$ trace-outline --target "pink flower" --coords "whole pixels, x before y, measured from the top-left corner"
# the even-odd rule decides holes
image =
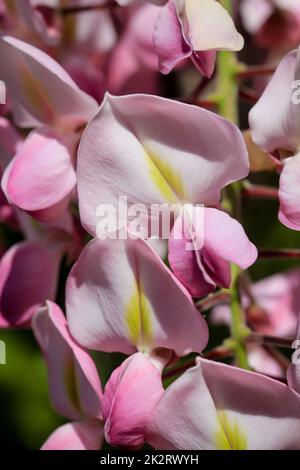
[[[205,208],[203,216],[203,227],[192,227],[199,237],[201,233],[203,237],[203,245],[199,248],[195,245],[194,249],[187,250],[186,245],[193,238],[189,231],[189,227],[197,217],[195,212],[204,209],[194,208],[194,212],[192,217],[184,213],[176,219],[169,242],[169,261],[173,272],[194,297],[201,297],[207,295],[218,286],[229,288],[231,283],[231,267],[230,263],[234,263],[245,269],[254,263],[257,257],[257,249],[248,239],[242,227],[239,223],[224,212],[213,208]]]
[[[43,450],[96,450],[101,448],[103,434],[101,406],[102,392],[101,385],[95,364],[87,352],[74,341],[69,332],[63,313],[57,305],[48,301],[46,306],[37,313],[33,320],[33,330],[43,352],[47,365],[51,400],[57,412],[75,421],[64,425],[56,430],[47,440],[42,447]]]
[[[56,295],[60,266],[63,256],[68,253],[71,257],[75,244],[73,222],[68,212],[51,224],[39,224],[26,214],[15,211],[15,215],[19,227],[25,236],[25,240],[15,244],[6,251],[0,261],[0,327],[4,328],[29,327],[31,319],[38,309],[47,299],[54,300]]]
[[[227,11],[216,0],[169,0],[165,7],[163,7],[155,27],[154,36],[154,45],[159,59],[160,71],[166,74],[170,72],[175,66],[187,58],[191,58],[196,67],[206,76],[211,77],[215,67],[216,55],[216,51],[221,50],[232,50],[237,51],[242,49],[244,44],[243,38],[236,30],[233,22]]]
[[[159,347],[174,351],[177,356],[184,356],[193,351],[201,352],[208,342],[208,329],[205,321],[194,306],[191,298],[154,251],[141,239],[132,240],[129,238],[125,240],[106,240],[94,239],[84,249],[69,276],[66,289],[66,305],[68,322],[71,333],[78,342],[89,349],[111,352],[117,351],[126,354],[132,354],[138,351],[154,355]]]
[[[162,450],[175,450],[179,449],[192,450],[275,450],[300,449],[300,396],[281,383],[258,374],[223,364],[209,361],[198,358],[196,367],[188,370],[168,388],[154,409],[146,431],[146,439],[154,448]]]
[[[111,53],[108,59],[107,76],[107,88],[112,94],[143,93],[157,93],[159,86],[159,75],[158,60],[153,45],[153,36],[154,26],[160,11],[159,7],[146,3],[133,8],[128,11],[129,15],[126,21],[123,32],[117,44]]]
[[[226,214],[215,209],[205,208],[205,246],[200,259],[196,250],[185,251],[185,239],[172,240],[186,219],[184,213],[184,204],[210,206],[218,204],[222,188],[233,181],[246,176],[249,170],[248,157],[241,134],[235,126],[218,116],[203,109],[153,96],[135,95],[116,97],[107,95],[98,113],[88,126],[80,145],[77,168],[79,203],[82,223],[92,235],[96,234],[99,217],[96,213],[100,203],[113,206],[118,214],[118,204],[120,196],[126,196],[129,207],[137,202],[147,208],[155,204],[176,205],[177,209],[174,213],[175,223],[169,245],[169,259],[176,275],[194,295],[205,295],[219,285],[229,286],[230,281],[229,262],[235,262],[244,268],[252,264],[257,256],[256,249],[249,241],[241,226]],[[145,220],[140,224],[148,228],[149,218],[154,223],[159,216],[146,214]],[[203,225],[196,230],[200,238],[203,234]],[[224,232],[218,230],[221,222]],[[203,209],[194,208],[195,213]],[[227,243],[233,239],[236,243]]]
[[[74,168],[74,154],[80,134],[79,130],[93,114],[97,108],[97,103],[89,96],[82,92],[63,69],[51,58],[40,50],[26,43],[9,36],[1,35],[0,40],[0,52],[3,65],[0,72],[0,78],[4,80],[11,95],[15,121],[19,127],[40,127],[36,131],[30,134],[7,168],[2,181],[2,187],[8,199],[14,204],[43,221],[49,221],[60,217],[64,211],[71,197],[76,182]],[[45,128],[41,129],[44,124]]]
[[[260,99],[250,112],[250,123],[253,140],[264,150],[268,152],[280,151],[283,157],[282,162],[282,169],[280,177],[279,199],[280,203],[279,220],[288,227],[295,230],[300,230],[299,189],[300,167],[300,156],[299,152],[300,144],[300,138],[298,92],[299,68],[299,52],[293,50],[280,63],[275,73]]]
[[[144,432],[155,406],[162,396],[164,392],[160,372],[143,353],[136,353],[124,361],[121,366],[114,371],[105,387],[102,404],[103,418],[105,423],[104,428],[104,432],[107,442],[114,446],[123,446],[133,448],[139,448],[144,444],[145,440]]]
[[[4,0],[1,27],[7,33],[32,43],[41,43],[51,47],[56,46],[60,38],[60,33],[57,20],[52,14],[42,6],[55,7],[55,4],[43,5],[42,1],[39,2],[34,0]]]

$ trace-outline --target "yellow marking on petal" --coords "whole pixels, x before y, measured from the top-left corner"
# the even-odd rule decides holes
[[[79,398],[77,390],[76,383],[75,366],[74,361],[72,357],[70,357],[66,364],[64,368],[63,374],[63,381],[66,388],[66,392],[70,401],[75,408],[79,410],[80,410]]]
[[[156,153],[147,147],[144,146],[145,149],[147,162],[152,180],[161,193],[164,197],[169,203],[177,203],[179,198],[181,200],[186,199],[186,194],[183,181],[180,172],[174,169],[169,163],[164,160]]]
[[[216,446],[218,450],[247,450],[247,437],[245,432],[241,428],[237,421],[235,420],[230,421],[225,411],[218,411],[218,429],[215,436]]]
[[[125,311],[125,319],[126,325],[128,329],[131,342],[142,349],[151,343],[153,335],[151,319],[151,312],[148,300],[143,292],[141,286],[140,289],[136,283],[134,288],[134,292],[130,299]]]
[[[26,96],[30,99],[33,106],[38,112],[43,114],[50,120],[54,121],[56,116],[51,103],[51,99],[46,90],[42,86],[41,84],[27,68],[22,63],[20,67],[21,80],[23,84],[24,88],[24,92]]]

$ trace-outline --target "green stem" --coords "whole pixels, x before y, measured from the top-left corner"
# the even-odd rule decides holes
[[[238,84],[236,80],[236,72],[238,64],[235,52],[221,51],[218,54],[217,62],[218,78],[217,92],[219,111],[222,116],[234,123],[238,125]],[[220,3],[228,10],[229,14],[232,14],[232,0],[221,0]]]
[[[217,64],[218,78],[216,95],[219,114],[234,124],[238,124],[238,84],[236,78],[236,73],[238,64],[235,52],[221,51],[218,54]],[[243,309],[240,302],[239,287],[239,283],[240,269],[233,265],[232,271],[231,304],[231,331],[237,366],[249,369],[245,339],[247,332]],[[228,195],[233,216],[239,219],[240,217],[241,194],[242,186],[241,182],[235,182],[228,189]],[[232,0],[220,0],[221,5],[231,14],[233,10],[232,5]]]

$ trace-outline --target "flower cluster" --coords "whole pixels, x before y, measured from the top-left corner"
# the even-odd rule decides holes
[[[0,218],[4,233],[15,233],[16,243],[1,241],[0,276],[0,328],[31,328],[47,365],[50,396],[55,411],[69,420],[50,435],[41,449],[100,450],[104,441],[113,446],[139,450],[145,443],[156,449],[300,449],[300,360],[289,361],[275,346],[292,346],[292,342],[300,339],[300,269],[278,273],[252,284],[248,270],[259,256],[300,256],[298,250],[257,250],[243,227],[243,197],[279,198],[279,221],[286,227],[300,232],[300,52],[294,49],[300,40],[300,9],[298,0],[174,0],[136,3],[130,0],[84,1],[0,0],[0,78],[6,102],[0,105],[0,165],[1,173]],[[265,51],[265,64],[248,67],[237,59],[246,42],[239,30]],[[102,388],[98,353],[122,353],[122,359]],[[254,185],[249,176],[262,171],[279,174],[279,188]],[[249,114],[249,129],[242,133],[238,124],[239,97],[255,102]],[[228,326],[231,334],[220,344],[215,344],[214,331],[219,324]],[[167,240],[162,235],[166,221],[170,224]],[[279,38],[280,47],[274,49],[274,37]],[[253,89],[243,83],[249,79]],[[209,338],[214,346],[207,350]],[[126,199],[126,209],[119,202]]]

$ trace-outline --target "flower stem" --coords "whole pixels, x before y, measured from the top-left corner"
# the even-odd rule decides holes
[[[284,259],[300,259],[300,249],[280,249],[266,250],[262,249],[258,251],[259,258],[272,258],[277,259],[275,258]]]
[[[271,187],[259,185],[254,185],[250,183],[246,182],[243,184],[242,191],[242,195],[246,197],[252,197],[257,198],[255,197],[266,199],[277,199],[278,197],[278,189],[274,187]]]
[[[210,294],[205,298],[197,302],[196,301],[196,306],[199,310],[202,314],[203,313],[220,304],[230,304],[231,297],[230,293],[226,290],[225,289],[218,292]]]
[[[289,338],[285,338],[273,336],[263,335],[259,333],[253,332],[247,336],[247,342],[252,343],[254,343],[260,345],[271,346],[275,346],[283,348],[287,348],[291,349],[292,347],[293,339]]]
[[[238,114],[238,99],[239,93],[238,84],[236,78],[236,72],[238,68],[238,62],[235,52],[221,51],[218,54],[217,70],[218,72],[216,96],[219,114],[234,124],[238,124],[239,119]],[[232,267],[233,279],[231,290],[231,330],[236,362],[239,367],[249,369],[245,340],[247,330],[244,312],[240,302],[239,283],[240,269],[235,266]],[[242,182],[234,182],[228,189],[228,196],[230,200],[232,215],[239,219],[241,211],[241,200]],[[223,7],[232,15],[233,11],[233,5],[232,0],[219,0]]]
[[[224,346],[219,346],[203,354],[202,357],[206,359],[215,360],[227,358],[232,356],[233,352],[231,348]],[[190,368],[195,366],[195,358],[192,359],[175,367],[171,367],[163,373],[163,379],[167,379],[175,376],[185,371]]]
[[[263,66],[257,65],[259,66],[245,66],[240,70],[237,73],[237,78],[240,79],[246,79],[248,78],[262,76],[271,75],[274,73],[275,69],[274,67]]]

